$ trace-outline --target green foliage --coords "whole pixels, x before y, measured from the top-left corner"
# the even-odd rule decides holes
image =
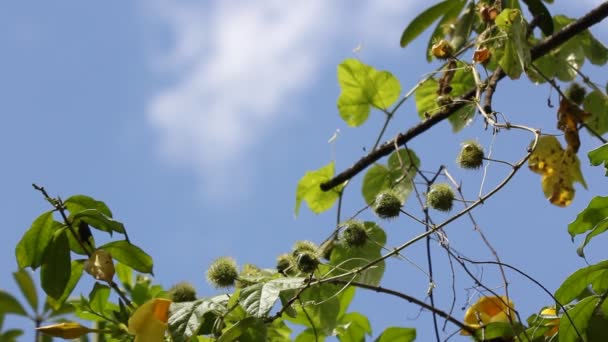
[[[248,314],[258,318],[266,316],[275,304],[280,294],[284,291],[297,289],[303,286],[305,282],[305,278],[279,278],[249,286],[241,290],[240,296],[241,298],[241,305]]]
[[[599,263],[579,269],[568,277],[562,284],[555,293],[555,298],[559,303],[566,304],[571,302],[579,297],[590,286],[597,293],[602,293],[608,289],[608,261],[603,261]]]
[[[62,295],[70,279],[71,269],[70,252],[69,245],[66,233],[66,229],[61,229],[56,231],[45,252],[40,274],[42,287],[49,297],[56,299]]]
[[[342,91],[337,101],[338,110],[343,120],[350,126],[356,127],[361,125],[367,120],[371,107],[386,111],[398,98],[401,90],[400,82],[390,73],[386,71],[380,71],[355,59],[347,59],[338,66],[338,81]]]
[[[608,132],[608,96],[600,91],[598,90],[594,90],[585,97],[583,101],[583,107],[586,112],[590,114],[585,120],[585,123],[595,132],[602,135]]]
[[[36,291],[36,287],[32,278],[28,272],[22,269],[19,270],[13,273],[13,277],[19,288],[21,292],[30,306],[30,307],[35,313],[38,309],[38,296]]]
[[[416,330],[411,328],[389,327],[376,339],[376,342],[388,342],[395,341],[410,342],[415,340],[416,336]]]
[[[577,253],[582,257],[584,257],[584,247],[590,242],[592,238],[602,233],[608,229],[608,197],[597,196],[592,199],[586,209],[579,213],[575,220],[568,225],[568,231],[573,240],[575,236],[588,232],[582,245],[577,249]]]
[[[511,79],[515,79],[519,78],[522,72],[526,70],[531,61],[530,50],[526,37],[526,23],[520,11],[516,9],[505,9],[500,13],[496,19],[496,24],[501,31],[507,36],[502,57],[498,62],[502,69]]]
[[[450,0],[445,0],[431,7],[430,7],[421,13],[415,18],[408,25],[404,30],[401,37],[400,42],[401,47],[404,48],[430,26],[434,22],[441,17],[445,18],[446,14],[456,8],[460,12],[466,1],[456,0],[458,1]],[[447,20],[442,19],[444,25]],[[442,26],[441,21],[438,27]]]
[[[599,301],[599,298],[595,296],[585,297],[570,309],[567,311],[572,320],[564,318],[560,320],[559,331],[559,342],[573,342],[580,341],[577,332],[585,332],[592,316]]]
[[[203,298],[193,302],[173,303],[170,308],[168,325],[170,334],[175,342],[186,341],[198,333],[200,328],[208,321],[213,322],[219,316],[226,312],[229,297],[226,294],[209,298]]]
[[[329,164],[317,170],[305,172],[305,174],[298,183],[296,193],[296,202],[295,211],[296,217],[299,213],[299,209],[302,201],[306,202],[311,211],[317,214],[330,209],[338,198],[340,193],[341,186],[326,192],[325,192],[320,189],[320,185],[332,178],[335,172],[335,162],[330,162]]]
[[[589,160],[592,165],[597,166],[603,163],[606,173],[605,175],[608,176],[608,144],[605,144],[589,152],[588,155]]]
[[[397,196],[402,203],[404,203],[412,190],[412,180],[420,164],[420,160],[413,150],[401,149],[397,152],[393,152],[389,157],[387,165],[377,163],[368,170],[363,179],[362,192],[363,197],[368,205],[372,204],[380,193],[385,191],[390,190]]]
[[[111,242],[99,247],[99,249],[103,249],[111,254],[113,258],[139,272],[150,274],[153,274],[153,261],[151,257],[140,248],[124,240],[119,240]]]
[[[53,235],[59,228],[61,224],[53,219],[53,216],[51,210],[41,215],[35,220],[19,242],[16,247],[16,257],[19,268],[32,267],[30,268],[35,269],[42,265],[43,257],[48,245],[53,240]]]

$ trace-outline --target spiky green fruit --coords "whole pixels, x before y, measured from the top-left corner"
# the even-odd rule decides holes
[[[176,303],[183,302],[187,302],[196,300],[196,290],[193,285],[187,282],[180,282],[171,287],[168,292],[172,301]]]
[[[367,231],[363,223],[359,221],[349,221],[345,226],[342,232],[341,238],[345,245],[349,247],[354,248],[363,246],[366,242],[368,237]]]
[[[434,209],[441,211],[450,211],[452,207],[455,196],[453,191],[449,184],[442,183],[440,184],[434,184],[430,189],[426,196],[426,201],[428,206]]]
[[[373,208],[375,213],[382,219],[388,219],[397,217],[399,214],[402,206],[401,202],[397,196],[393,193],[389,191],[381,193],[376,197]]]
[[[467,141],[463,143],[460,151],[457,158],[457,162],[460,167],[467,169],[478,169],[483,165],[484,153],[482,146],[478,143],[474,141]]]
[[[211,285],[217,288],[224,288],[234,286],[235,282],[238,277],[238,271],[236,262],[233,258],[229,257],[220,257],[212,263],[207,271],[207,279]]]
[[[308,252],[303,252],[298,255],[296,261],[298,270],[304,273],[311,273],[315,271],[320,262],[316,255],[312,253]]]
[[[582,86],[579,84],[575,82],[573,82],[568,88],[565,93],[569,100],[578,105],[582,105],[584,98],[586,94],[586,89]]]

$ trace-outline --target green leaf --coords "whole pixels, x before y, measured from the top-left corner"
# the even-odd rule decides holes
[[[577,298],[581,293],[587,289],[590,284],[593,286],[596,291],[601,292],[603,286],[606,280],[608,280],[608,260],[600,262],[600,263],[579,269],[569,276],[562,284],[555,293],[555,297],[556,301],[564,305],[569,303]]]
[[[580,340],[576,331],[584,335],[591,317],[594,313],[595,307],[599,300],[599,298],[595,296],[591,296],[583,299],[575,305],[572,309],[568,310],[568,313],[573,322],[572,322],[564,316],[560,321],[559,330],[559,342],[575,342]]]
[[[7,342],[18,342],[17,337],[19,337],[23,335],[23,331],[19,329],[9,329],[0,335],[0,341]]]
[[[587,95],[583,101],[583,109],[591,115],[585,119],[585,123],[598,134],[602,135],[608,132],[608,96],[599,91],[595,90]]]
[[[209,298],[203,298],[193,302],[172,303],[169,310],[168,328],[174,342],[182,342],[189,341],[191,337],[197,334],[204,321],[204,317],[206,313],[213,313],[217,316],[222,315],[226,310],[226,304],[229,298],[225,295]]]
[[[84,267],[84,260],[72,260],[70,267],[71,267],[70,276],[69,280],[62,294],[57,298],[48,297],[46,302],[52,309],[56,311],[61,309],[65,302],[68,298],[79,281],[82,275]],[[55,312],[52,313],[55,314]]]
[[[299,215],[299,209],[302,201],[305,201],[312,212],[318,214],[331,208],[338,198],[342,188],[341,186],[336,187],[328,191],[322,191],[319,185],[333,178],[335,170],[335,163],[332,161],[327,165],[317,170],[309,171],[299,180],[296,192],[296,198],[295,215]]]
[[[318,336],[318,332],[317,334],[315,334],[315,330],[311,328],[308,328],[303,331],[298,335],[294,341],[295,342],[309,342],[313,341],[318,342],[324,342],[325,340],[325,336]]]
[[[374,202],[377,195],[381,192],[385,190],[390,189],[391,183],[390,173],[387,167],[383,165],[379,164],[374,164],[372,167],[368,168],[363,180],[362,187],[362,194],[367,204],[369,205]]]
[[[302,287],[305,282],[305,278],[279,278],[264,283],[260,283],[249,286],[241,290],[241,305],[245,310],[248,313],[254,317],[264,317],[273,307],[282,291],[296,289]]]
[[[38,312],[38,297],[35,284],[29,272],[23,269],[21,269],[12,273],[15,281],[19,287],[21,292],[27,301],[34,312]]]
[[[109,287],[100,283],[96,282],[93,288],[89,294],[89,303],[90,307],[94,312],[99,313],[103,313],[109,298],[111,290]]]
[[[54,233],[61,225],[58,221],[54,221],[51,210],[41,215],[33,222],[31,226],[26,232],[18,243],[15,250],[16,258],[19,268],[32,267],[30,268],[35,269],[41,265],[44,254],[47,247],[51,241]]]
[[[383,333],[374,341],[379,342],[394,342],[392,341],[409,342],[414,341],[416,337],[416,329],[412,328],[390,327],[385,329]]]
[[[515,9],[504,9],[497,17],[495,21],[500,30],[507,34],[506,43],[504,47],[504,52],[501,59],[498,61],[503,70],[511,79],[515,79],[519,78],[521,74],[527,67],[531,61],[530,49],[527,42],[526,33],[527,30],[525,21],[519,10]]]
[[[221,336],[218,338],[217,342],[230,342],[234,341],[245,342],[267,341],[266,330],[266,326],[261,319],[253,317],[246,317],[246,318],[239,320],[233,325],[223,331]]]
[[[364,222],[365,227],[370,241],[361,247],[355,248],[350,248],[341,243],[336,243],[334,249],[331,254],[330,264],[337,267],[331,274],[334,275],[345,273],[351,270],[359,268],[380,257],[382,249],[386,242],[386,234],[380,227],[373,222]],[[359,273],[355,279],[356,281],[371,285],[379,285],[379,284],[384,273],[385,265],[384,261],[382,261]]]
[[[513,339],[513,337],[519,334],[524,331],[524,326],[516,322],[511,323],[509,322],[493,322],[486,325],[481,329],[476,330],[475,337],[480,340],[487,341],[495,341],[493,340],[503,341],[504,340],[509,341]]]
[[[605,172],[605,176],[608,176],[608,144],[605,144],[593,150],[588,153],[588,157],[592,165],[597,166],[603,163],[604,165]]]
[[[597,65],[604,65],[608,60],[608,49],[603,43],[598,40],[591,34],[589,30],[585,30],[581,35],[583,35],[583,39],[580,40],[585,56],[592,64]]]
[[[55,299],[61,297],[69,282],[71,273],[70,250],[67,235],[67,227],[56,231],[45,252],[40,276],[41,280],[41,286],[47,295]]]
[[[475,8],[475,2],[470,2],[466,9],[456,24],[454,30],[452,39],[450,43],[455,52],[459,51],[465,44],[469,38],[477,14]]]
[[[364,177],[362,185],[362,194],[367,204],[371,205],[379,193],[388,190],[392,188],[403,204],[412,190],[411,180],[415,176],[417,169],[420,165],[420,161],[414,151],[405,149],[401,149],[397,152],[393,152],[389,157],[387,166],[380,164],[376,164],[368,169]]]
[[[532,16],[538,18],[538,24],[540,28],[545,36],[549,36],[553,34],[554,28],[553,24],[553,20],[550,13],[544,4],[539,0],[523,0],[527,6]]]
[[[404,30],[401,37],[400,42],[401,47],[404,48],[412,41],[428,28],[429,26],[443,15],[449,12],[453,8],[460,4],[461,1],[445,0],[430,7],[418,15]]]
[[[445,37],[449,32],[452,26],[458,22],[458,17],[460,13],[466,4],[466,0],[448,0],[452,6],[449,10],[446,11],[442,18],[438,23],[430,37],[427,46],[427,52],[426,57],[428,62],[432,61],[433,57],[432,52],[432,46],[439,41]]]
[[[96,209],[87,209],[79,212],[73,216],[73,221],[80,220],[85,222],[91,226],[105,232],[112,234],[113,231],[123,234],[125,233],[125,229],[123,224],[119,222],[112,219],[106,215]]]
[[[339,83],[342,90],[337,102],[338,109],[343,120],[350,126],[356,127],[364,123],[368,118],[371,106],[382,110],[386,110],[398,99],[401,89],[399,81],[388,71],[380,71],[355,59],[347,59],[339,65],[337,74]]]
[[[0,316],[3,316],[5,314],[15,314],[27,317],[27,313],[19,301],[13,296],[9,293],[2,290],[0,290]]]
[[[128,288],[131,288],[133,283],[133,271],[130,267],[123,264],[123,263],[118,262],[115,264],[115,268],[116,274],[118,278],[123,285]]]
[[[296,317],[292,318],[288,316],[284,318],[293,323],[305,326],[311,328],[314,326],[319,336],[327,336],[331,335],[337,323],[338,315],[340,311],[340,299],[342,286],[327,284],[310,286],[309,288],[302,292],[299,302],[294,303],[294,307],[298,313]],[[304,313],[302,306],[304,307],[306,313]],[[302,305],[297,304],[302,302]]]
[[[267,326],[267,340],[275,342],[290,342],[292,341],[290,337],[291,333],[291,329],[286,325],[284,321],[280,319],[275,319],[271,324]]]
[[[599,223],[608,217],[608,197],[595,196],[590,202],[586,209],[585,209],[578,214],[575,220],[568,225],[568,231],[572,239],[577,235],[582,234],[594,228]]]
[[[349,287],[344,288],[340,294],[339,299],[340,309],[338,315],[338,316],[342,321],[342,317],[345,315],[348,308],[354,297],[356,290],[356,288],[352,286],[347,286]]]
[[[81,211],[91,209],[97,210],[106,216],[112,218],[112,214],[109,208],[104,202],[96,200],[88,196],[82,195],[74,195],[65,200],[64,203],[72,216],[75,215]]]
[[[351,312],[341,317],[339,323],[340,325],[335,329],[335,333],[341,342],[358,342],[365,341],[366,335],[371,335],[372,332],[371,325],[367,317],[359,313],[355,312]]]
[[[153,274],[153,261],[151,257],[141,249],[127,241],[123,240],[111,242],[99,247],[99,249],[103,249],[111,254],[113,258],[139,272],[144,273]]]
[[[608,218],[607,218],[596,225],[586,236],[584,241],[582,245],[577,248],[577,254],[581,257],[585,258],[584,251],[584,247],[590,242],[592,238],[605,232],[608,228]]]

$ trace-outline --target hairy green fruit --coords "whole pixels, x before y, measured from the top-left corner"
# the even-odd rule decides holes
[[[468,141],[463,143],[459,155],[458,153],[457,162],[460,167],[467,169],[478,169],[483,165],[484,153],[483,149],[481,145],[474,141]]]
[[[586,94],[586,89],[579,84],[575,82],[573,82],[568,88],[565,93],[569,100],[576,104],[577,105],[581,105],[583,102],[584,98]]]
[[[276,268],[279,273],[287,275],[292,275],[294,270],[294,261],[293,257],[289,254],[285,253],[277,257],[277,261]]]
[[[368,237],[367,232],[363,223],[358,221],[351,221],[346,224],[343,230],[341,238],[345,245],[349,247],[354,248],[363,246],[366,242]]]
[[[381,193],[376,197],[374,205],[374,211],[380,218],[385,219],[395,218],[399,215],[402,205],[398,197],[392,192],[387,191]]]
[[[236,262],[233,258],[229,257],[220,257],[213,262],[210,266],[207,272],[207,279],[211,285],[217,288],[224,288],[234,286],[235,282],[238,277],[238,271]]]
[[[427,194],[426,200],[428,206],[434,209],[442,211],[450,211],[452,207],[454,198],[455,198],[454,193],[452,189],[449,185],[444,183],[432,185],[430,190]]]
[[[307,253],[316,254],[318,250],[318,246],[314,243],[310,241],[304,240],[300,240],[302,241],[297,241],[294,245],[292,249],[292,254],[294,258],[296,258],[301,254],[307,252]]]
[[[319,263],[320,263],[317,257],[314,253],[307,252],[303,252],[298,255],[296,261],[298,270],[304,273],[311,273],[315,271]]]
[[[183,302],[188,302],[196,300],[196,291],[193,285],[187,282],[181,282],[176,284],[168,290],[171,300],[176,303]]]

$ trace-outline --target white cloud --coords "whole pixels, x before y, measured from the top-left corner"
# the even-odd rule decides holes
[[[408,3],[385,0],[357,4],[318,0],[296,1],[268,0],[264,1],[226,0],[205,4],[165,0],[159,0],[152,12],[170,29],[172,44],[163,59],[162,68],[175,76],[174,82],[159,92],[150,102],[148,119],[160,134],[160,145],[164,156],[176,163],[193,166],[200,172],[207,190],[213,192],[213,184],[219,191],[228,180],[249,173],[243,169],[245,154],[286,115],[279,110],[289,102],[290,96],[297,96],[311,85],[323,64],[334,43],[355,37],[397,45],[399,32],[408,17],[404,15]],[[397,36],[389,37],[385,32],[397,32]]]

